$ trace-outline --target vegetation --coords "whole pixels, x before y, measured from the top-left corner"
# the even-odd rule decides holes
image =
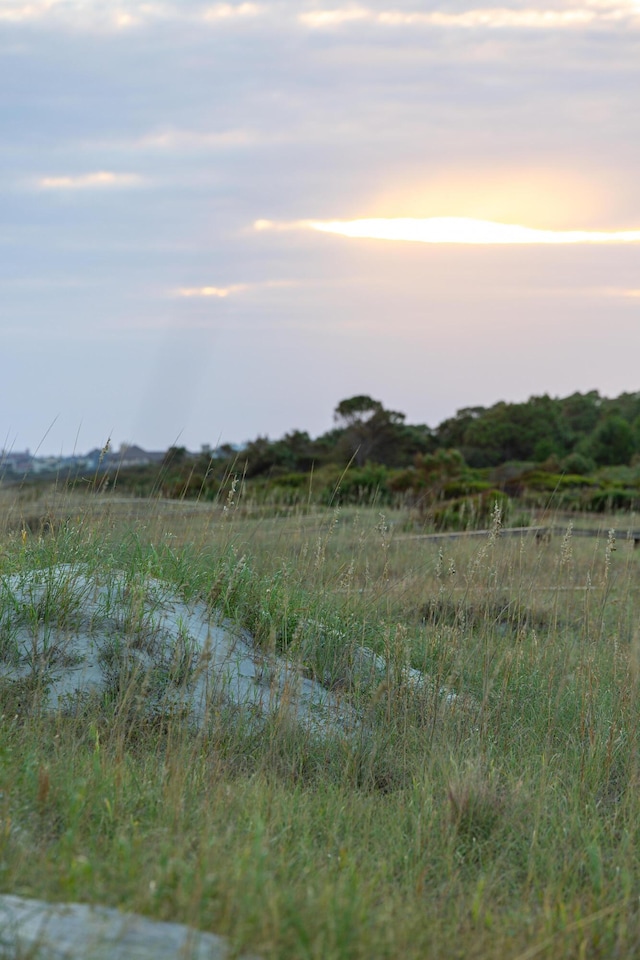
[[[234,946],[272,958],[530,958],[635,956],[640,944],[637,892],[640,881],[639,552],[623,536],[633,516],[603,517],[599,539],[577,538],[567,517],[551,518],[565,533],[549,540],[500,537],[501,507],[491,506],[487,535],[439,542],[423,538],[408,510],[342,506],[338,480],[331,508],[264,506],[241,497],[241,482],[227,479],[223,500],[166,503],[97,492],[0,490],[1,576],[68,563],[89,570],[122,571],[129,581],[164,580],[182,599],[201,599],[252,631],[259,646],[283,650],[311,673],[340,688],[367,721],[367,737],[314,739],[277,722],[259,733],[244,729],[227,710],[214,710],[206,727],[195,729],[178,713],[147,712],[128,693],[51,714],[41,709],[41,690],[3,680],[0,692],[0,882],[3,891],[52,900],[84,900],[187,923],[230,936]],[[386,657],[387,676],[367,689],[355,689],[341,678],[339,663],[358,644]],[[426,450],[413,468],[424,483],[463,490],[468,477],[461,457]],[[422,695],[403,681],[407,664],[428,674],[433,683]],[[456,692],[458,699],[442,701],[440,688]],[[10,623],[10,611],[1,609],[0,626]]]
[[[541,508],[552,494],[557,508],[597,512],[640,507],[640,392],[607,400],[594,391],[565,398],[535,397],[523,404],[499,403],[490,408],[465,408],[433,430],[425,425],[408,425],[404,414],[386,409],[380,401],[361,395],[341,401],[334,411],[335,428],[316,439],[297,429],[274,441],[261,436],[238,450],[228,444],[214,451],[207,447],[197,456],[178,446],[167,450],[159,472],[157,465],[100,469],[95,476],[74,478],[76,489],[112,489],[135,496],[216,502],[239,489],[245,503],[279,505],[282,510],[306,507],[366,504],[386,508],[408,507],[421,525],[428,521],[435,530],[453,524],[461,529],[485,524],[497,497],[509,515],[509,500],[517,499],[522,520],[529,511]]]

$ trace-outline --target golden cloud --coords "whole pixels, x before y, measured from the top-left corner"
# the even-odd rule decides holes
[[[569,230],[546,230],[513,224],[461,217],[435,217],[426,219],[403,218],[375,218],[344,221],[326,221],[306,220],[280,223],[266,220],[259,220],[254,223],[254,229],[261,231],[286,231],[294,229],[307,229],[357,239],[367,239],[435,244],[485,245],[580,244],[624,244],[640,242],[640,229],[617,231]]]

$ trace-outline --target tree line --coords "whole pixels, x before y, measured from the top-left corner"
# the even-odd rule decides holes
[[[248,477],[277,472],[307,472],[315,465],[331,462],[345,465],[350,462],[359,467],[369,463],[395,468],[412,465],[417,456],[434,453],[438,450],[458,450],[467,465],[473,468],[493,467],[515,461],[542,463],[553,460],[559,469],[572,473],[588,473],[601,466],[629,464],[640,450],[640,393],[625,393],[614,399],[602,397],[598,391],[575,393],[565,398],[535,396],[522,403],[499,402],[488,408],[479,406],[462,409],[434,429],[424,424],[407,425],[405,414],[385,408],[381,402],[363,394],[340,401],[334,412],[334,429],[313,440],[308,433],[296,430],[275,441],[260,437],[248,444],[241,454]],[[226,455],[238,455],[229,448]]]
[[[333,412],[333,428],[314,439],[303,430],[294,430],[275,440],[262,435],[240,448],[228,445],[194,454],[179,446],[168,449],[162,467],[121,470],[117,479],[120,487],[142,495],[223,499],[233,479],[254,497],[298,504],[306,498],[318,502],[405,502],[433,511],[435,504],[445,504],[447,509],[467,510],[469,497],[475,498],[472,505],[480,514],[498,495],[521,498],[526,491],[546,495],[553,490],[589,510],[634,505],[640,497],[640,393],[624,393],[612,400],[592,391],[559,398],[537,395],[522,403],[499,402],[489,407],[465,407],[433,429],[425,424],[408,424],[404,413],[386,408],[381,401],[360,394],[340,401]]]

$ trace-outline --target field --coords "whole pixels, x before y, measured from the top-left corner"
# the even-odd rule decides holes
[[[235,948],[270,958],[547,958],[628,957],[640,954],[640,764],[637,751],[640,722],[639,552],[624,533],[640,524],[629,515],[587,520],[550,515],[542,520],[567,531],[549,539],[501,536],[499,512],[485,537],[437,542],[422,538],[406,513],[370,509],[257,511],[229,497],[225,504],[174,503],[54,490],[39,492],[0,491],[0,571],[2,577],[61,564],[165,581],[185,600],[200,599],[250,631],[261,649],[283,653],[305,673],[342,694],[364,720],[359,735],[317,737],[276,719],[257,731],[220,705],[198,729],[178,711],[149,710],[121,687],[118,696],[72,705],[54,715],[42,709],[42,686],[3,680],[0,687],[0,891],[45,899],[101,903],[227,935]],[[385,657],[386,675],[369,684],[353,683],[349,665],[361,645]],[[10,611],[0,608],[0,657],[9,657]],[[430,680],[418,690],[407,681],[407,666],[421,670]],[[571,525],[601,525],[600,537],[573,536]]]

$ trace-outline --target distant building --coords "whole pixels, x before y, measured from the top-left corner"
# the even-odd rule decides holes
[[[161,463],[165,456],[165,452],[151,451],[146,451],[136,445],[122,444],[119,451],[107,455],[108,464],[110,468],[117,467],[146,466],[155,463]]]
[[[1,450],[0,455],[0,477],[3,475],[15,478],[29,474],[43,476],[55,474],[63,471],[67,474],[82,471],[90,473],[100,470],[113,471],[123,467],[144,466],[162,463],[166,453],[162,451],[145,451],[137,445],[123,444],[118,452],[110,453],[100,448],[95,448],[85,455],[77,456],[59,456],[33,457],[28,450],[21,452]]]
[[[0,471],[15,474],[23,474],[30,471],[32,465],[33,459],[28,449],[23,452],[8,451],[2,450],[0,453]]]

